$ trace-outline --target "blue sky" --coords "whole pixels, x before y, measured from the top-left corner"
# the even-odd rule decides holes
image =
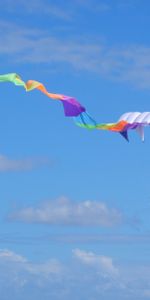
[[[149,213],[150,209],[149,164],[150,132],[148,127],[145,131],[145,144],[141,142],[135,132],[129,132],[130,144],[123,140],[119,134],[102,131],[90,131],[76,127],[70,118],[65,118],[61,104],[47,98],[37,90],[27,93],[21,88],[8,83],[1,84],[0,120],[0,188],[0,288],[1,300],[40,299],[66,300],[97,299],[111,300],[115,299],[144,300],[150,298],[150,228]],[[1,74],[16,72],[25,80],[34,79],[42,82],[50,92],[75,96],[86,108],[88,112],[100,123],[117,121],[124,112],[133,111],[149,111],[150,85],[150,40],[149,35],[150,21],[149,17],[150,3],[146,0],[114,0],[110,1],[86,0],[59,1],[33,0],[30,4],[23,0],[0,0],[0,40]]]

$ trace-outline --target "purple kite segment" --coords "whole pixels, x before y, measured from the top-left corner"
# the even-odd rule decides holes
[[[62,103],[64,107],[65,116],[75,117],[81,114],[81,113],[86,111],[86,109],[74,98],[66,96],[63,96],[63,100],[61,100]]]

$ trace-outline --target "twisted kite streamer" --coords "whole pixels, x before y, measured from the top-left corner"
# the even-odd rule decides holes
[[[64,109],[65,116],[74,117],[75,124],[83,128],[89,129],[91,130],[95,129],[102,130],[107,130],[117,132],[121,134],[129,142],[128,135],[128,130],[134,129],[138,132],[140,136],[142,141],[144,141],[144,127],[150,125],[150,112],[142,112],[144,113],[136,112],[129,112],[122,115],[116,123],[107,123],[99,124],[87,113],[86,108],[81,105],[75,98],[68,96],[60,94],[51,93],[47,91],[47,90],[43,84],[37,81],[33,80],[29,80],[25,83],[20,76],[15,73],[10,73],[8,74],[0,75],[0,82],[11,82],[18,86],[23,86],[27,92],[36,89],[40,90],[43,93],[50,98],[54,100],[58,100],[62,102]]]

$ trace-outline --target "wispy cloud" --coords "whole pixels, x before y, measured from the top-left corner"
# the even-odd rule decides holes
[[[13,261],[11,262],[20,263],[26,263],[27,260],[22,256],[15,253],[7,249],[0,249],[0,260]]]
[[[148,299],[150,299],[150,289],[145,289],[143,293],[143,297],[144,296]]]
[[[77,71],[84,71],[93,72],[101,76],[112,80],[129,82],[141,88],[150,88],[150,47],[145,45],[111,46],[105,45],[98,41],[82,39],[82,44],[81,42],[81,38],[71,39],[70,36],[61,38],[53,35],[50,36],[46,31],[34,30],[20,28],[13,24],[4,22],[0,22],[0,32],[1,36],[0,55],[4,62],[6,57],[8,61],[18,63],[41,64],[45,65],[46,64],[58,67],[59,63],[59,69],[63,68],[63,64],[69,65]]]
[[[52,236],[52,235],[40,237],[41,238],[30,238],[29,242],[39,242],[42,240],[50,242],[64,243],[77,244],[77,243],[84,244],[106,244],[111,245],[109,244],[118,245],[123,245],[127,244],[132,247],[134,243],[135,244],[137,245],[142,243],[143,244],[148,244],[150,241],[150,235],[148,234],[134,234],[136,235],[131,234],[127,235],[123,234],[122,235],[116,234],[117,235],[109,234],[91,234],[93,235],[85,234],[63,234],[59,235],[56,235]],[[13,239],[9,237],[8,237],[8,243],[10,239],[11,240]],[[6,239],[1,238],[3,242],[3,239],[6,243]],[[17,242],[17,241],[14,237],[15,242]],[[26,237],[26,241],[28,240]],[[19,238],[18,243],[20,240]]]
[[[150,234],[115,234],[117,235],[111,234],[77,234],[73,233],[67,234],[64,233],[58,234],[35,235],[13,234],[7,234],[3,233],[5,234],[0,234],[0,243],[4,243],[8,245],[18,244],[23,245],[39,245],[37,244],[43,245],[44,248],[46,243],[47,244],[54,244],[54,243],[62,245],[69,244],[75,245],[80,244],[85,245],[89,244],[90,245],[122,245],[127,245],[132,248],[134,244],[135,245],[145,245],[150,243]]]
[[[58,260],[54,258],[50,258],[48,261],[34,262],[29,260],[25,257],[8,249],[0,249],[0,291],[4,300],[12,297],[17,300],[21,299],[25,300],[27,296],[29,300],[36,298],[38,300],[43,298],[46,299],[62,300],[77,299],[115,299],[127,299],[131,300],[139,299],[144,300],[148,298],[150,294],[150,281],[149,283],[150,271],[149,264],[132,263],[124,265],[116,264],[111,256],[97,254],[94,252],[78,249],[73,249],[73,255],[74,259],[63,264]]]
[[[64,276],[63,264],[62,264],[57,260],[52,258],[46,261],[37,263],[37,262],[30,261],[25,257],[12,251],[8,249],[0,249],[0,292],[4,300],[5,299],[10,299],[12,298],[18,300],[21,298],[24,300],[27,298],[30,300],[35,298],[39,300],[43,297],[46,299],[62,299],[58,297],[61,292],[61,297],[64,289],[61,285],[62,279]],[[59,291],[56,291],[58,287]]]
[[[35,158],[17,159],[13,159],[3,155],[0,155],[0,172],[18,171],[29,171],[38,167],[44,166],[50,166],[51,164],[50,160],[46,158]]]
[[[113,208],[108,208],[105,204],[101,202],[91,201],[78,202],[74,202],[64,197],[63,197],[55,201],[51,201],[44,203],[37,207],[28,207],[21,210],[15,212],[8,216],[10,220],[20,221],[30,223],[38,223],[58,225],[67,225],[88,226],[98,226],[111,227],[120,224],[123,220],[122,214],[117,210]]]
[[[25,0],[14,0],[13,2],[10,0],[1,0],[0,3],[0,7],[1,11],[4,11],[11,14],[17,14],[19,13],[23,15],[28,13],[28,18],[30,14],[31,15],[40,15],[40,14],[54,17],[58,19],[66,20],[70,20],[71,14],[70,16],[71,12],[68,10],[64,10],[66,9],[62,6],[64,5],[57,5],[46,0],[32,0],[29,5],[29,2]]]
[[[88,266],[96,268],[96,270],[98,270],[105,275],[115,276],[118,275],[118,268],[114,266],[113,262],[111,257],[106,256],[102,255],[98,255],[92,252],[88,252],[78,249],[74,249],[73,252],[74,256],[82,263]]]
[[[29,261],[25,257],[7,249],[0,249],[0,262],[4,261],[3,262],[11,264],[12,263],[17,265],[21,265],[21,268],[25,270],[23,271],[27,271],[32,274],[42,274],[39,276],[44,275],[57,274],[61,273],[62,268],[60,263],[55,259],[52,259],[46,262],[40,264],[37,263],[33,263]]]
[[[41,0],[33,0],[30,4],[25,0],[14,0],[13,2],[10,0],[1,0],[0,5],[0,10],[8,14],[17,15],[19,14],[24,15],[28,14],[28,17],[33,16],[41,16],[39,15],[45,16],[49,16],[61,21],[73,21],[82,11],[86,12],[90,11],[96,14],[103,13],[108,11],[111,9],[111,5],[102,1],[92,0],[94,1],[88,0],[77,0],[69,1],[63,2],[65,1],[57,1],[53,2],[55,1]]]
[[[92,13],[92,11],[97,13],[101,12],[105,12],[110,10],[111,9],[111,5],[109,2],[109,4],[104,1],[90,0],[75,0],[76,5],[82,7],[82,8],[90,10]]]

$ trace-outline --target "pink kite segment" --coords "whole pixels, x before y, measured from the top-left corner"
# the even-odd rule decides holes
[[[120,133],[128,142],[128,132],[130,129],[134,129],[138,132],[140,136],[142,141],[144,141],[144,127],[150,125],[150,112],[142,112],[144,113],[136,112],[129,112],[122,115],[116,123],[109,123],[99,124],[87,113],[86,108],[81,105],[74,97],[67,96],[60,94],[56,94],[48,92],[44,85],[37,81],[33,80],[29,80],[25,83],[20,76],[15,73],[10,73],[8,74],[0,75],[0,82],[11,82],[19,86],[23,86],[26,91],[30,91],[34,89],[37,89],[53,100],[58,100],[62,102],[64,109],[65,116],[72,117],[76,117],[74,118],[76,125],[77,125],[83,128],[90,129],[108,130]]]

